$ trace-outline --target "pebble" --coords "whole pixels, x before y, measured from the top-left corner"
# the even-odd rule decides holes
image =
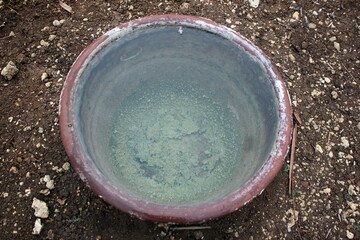
[[[299,20],[299,12],[297,11],[293,13],[292,18],[296,20]]]
[[[347,138],[345,137],[341,137],[341,146],[342,146],[346,148],[350,147],[349,146],[349,142]]]
[[[31,207],[35,210],[34,215],[37,217],[44,218],[48,218],[49,214],[49,211],[46,202],[40,200],[36,198],[33,198],[32,206]]]
[[[43,227],[42,222],[41,224],[41,219],[39,218],[38,217],[35,221],[34,227],[32,233],[32,234],[37,235],[39,235]]]
[[[289,54],[289,58],[291,62],[295,62],[296,59],[295,58],[292,54]]]
[[[46,88],[47,87],[50,87],[51,86],[51,82],[49,82],[45,83]]]
[[[325,188],[324,190],[323,188],[323,193],[329,194],[331,191],[331,189],[329,188]]]
[[[321,146],[317,144],[316,143],[316,148],[315,146],[316,151],[321,152],[319,153],[323,153],[323,150]]]
[[[259,6],[260,0],[248,0],[248,2],[249,2],[251,7],[256,8]]]
[[[336,38],[334,35],[332,38],[331,36],[329,40],[332,42],[333,42],[337,39]]]
[[[334,48],[338,51],[340,51],[340,44],[338,42],[334,42]]]
[[[57,27],[61,25],[61,22],[58,20],[54,20],[53,23],[53,25]]]
[[[308,27],[311,29],[315,29],[316,28],[316,24],[312,23],[309,23]]]
[[[330,78],[326,77],[325,76],[324,80],[326,83],[330,83],[331,82]]]
[[[226,23],[231,24],[232,23],[231,19],[226,19]]]
[[[10,172],[15,174],[18,173],[18,168],[16,166],[12,166],[9,171]]]
[[[49,35],[49,36],[48,40],[51,41],[53,41],[56,37],[56,35]]]
[[[331,95],[333,99],[337,99],[338,97],[338,93],[336,91],[332,91],[331,94]]]
[[[52,189],[54,189],[54,180],[49,180],[51,181],[46,182],[46,187],[51,190]]]
[[[360,122],[358,122],[357,127],[360,131]]]
[[[50,44],[44,40],[41,40],[40,43],[41,46],[48,47]]]
[[[66,171],[68,171],[70,168],[71,167],[69,162],[65,162],[62,166],[62,168]]]
[[[2,69],[1,74],[4,77],[8,80],[11,80],[18,72],[19,71],[14,62],[10,61],[9,61],[7,65]]]
[[[45,72],[43,73],[42,73],[41,77],[41,81],[43,81],[48,78],[48,74]]]
[[[346,234],[347,238],[349,239],[353,239],[354,238],[354,234],[348,230],[347,229]]]
[[[309,61],[312,65],[314,62],[313,58],[311,57],[310,56]]]

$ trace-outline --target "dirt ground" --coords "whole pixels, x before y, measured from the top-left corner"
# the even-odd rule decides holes
[[[0,71],[11,61],[19,68],[17,74],[10,79],[0,76],[0,239],[9,239],[206,239],[360,239],[360,89],[360,1],[356,0],[261,0],[258,8],[252,7],[247,0],[152,0],[148,1],[140,0],[69,0],[65,2],[72,7],[73,13],[69,13],[60,6],[58,1],[28,0],[0,0]],[[290,92],[293,108],[299,115],[302,122],[298,132],[294,170],[294,196],[288,195],[288,164],[271,185],[256,199],[238,211],[220,219],[202,224],[210,229],[194,230],[177,230],[168,225],[141,221],[111,207],[88,189],[68,164],[68,160],[59,136],[58,109],[59,95],[67,73],[76,57],[86,45],[106,31],[128,20],[150,15],[172,13],[196,15],[208,18],[232,28],[251,40],[269,56],[281,72]],[[47,203],[49,216],[41,219],[42,228],[39,234],[32,234],[36,219],[32,205],[34,197]]]

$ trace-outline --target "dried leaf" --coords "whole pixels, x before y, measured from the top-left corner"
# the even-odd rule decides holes
[[[62,8],[70,13],[73,13],[72,8],[68,5],[62,1],[59,1],[59,3]]]

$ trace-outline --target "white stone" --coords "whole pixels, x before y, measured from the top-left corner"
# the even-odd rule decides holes
[[[333,42],[337,39],[336,38],[334,35],[332,38],[331,36],[329,40],[332,42]]]
[[[48,218],[49,214],[48,208],[46,202],[40,200],[36,198],[33,198],[32,206],[31,207],[35,210],[34,215],[37,217],[44,218]]]
[[[51,179],[49,175],[45,175],[43,179],[44,182],[46,183],[50,181]]]
[[[299,20],[299,12],[297,11],[293,13],[292,18],[296,20]]]
[[[331,191],[331,189],[329,188],[325,188],[324,190],[323,188],[323,193],[329,194]]]
[[[321,153],[323,153],[323,150],[321,146],[317,144],[316,145],[315,150]]]
[[[295,62],[296,59],[295,58],[292,54],[289,54],[289,58],[291,62]]]
[[[338,97],[338,93],[336,91],[332,91],[331,94],[333,99],[337,99]]]
[[[41,79],[43,82],[47,77],[48,79],[48,75],[45,71],[43,74],[42,72]]]
[[[326,77],[325,76],[324,80],[326,83],[330,83],[331,82],[330,78]]]
[[[349,142],[347,138],[345,137],[341,137],[341,146],[342,146],[346,148],[350,147],[349,146]]]
[[[334,42],[334,48],[338,51],[340,51],[340,44],[338,42]]]
[[[57,27],[61,25],[61,22],[58,20],[54,20],[53,23],[53,25]]]
[[[39,235],[43,227],[42,222],[41,224],[41,219],[39,218],[37,218],[35,222],[34,227],[32,233],[32,234],[37,235]]]
[[[52,189],[54,189],[54,180],[49,180],[51,181],[46,182],[46,187],[51,190]]]
[[[51,41],[53,41],[56,37],[56,35],[49,35],[49,36],[48,40]]]
[[[41,40],[40,43],[41,46],[48,47],[50,44],[44,40]]]
[[[354,234],[348,230],[346,230],[346,235],[348,239],[353,239],[354,238]]]
[[[312,23],[308,23],[310,24],[308,25],[310,29],[315,29],[316,28],[316,24]]]
[[[9,61],[7,65],[2,69],[1,74],[4,77],[8,80],[11,80],[18,72],[19,71],[14,62],[10,61]]]
[[[358,122],[357,127],[360,131],[360,122]]]
[[[249,2],[251,7],[256,8],[259,6],[260,0],[248,0],[248,2]]]

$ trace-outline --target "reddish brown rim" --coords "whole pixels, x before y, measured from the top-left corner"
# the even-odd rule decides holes
[[[191,223],[200,222],[216,218],[230,213],[245,205],[262,192],[267,185],[271,183],[282,167],[289,148],[292,128],[292,114],[288,92],[278,71],[265,54],[244,37],[230,29],[207,19],[193,16],[175,15],[162,15],[158,16],[151,16],[126,23],[106,33],[91,44],[79,55],[69,72],[64,85],[60,99],[60,123],[61,137],[66,151],[74,168],[89,187],[107,202],[119,209],[146,220],[179,223]],[[264,66],[271,80],[277,97],[279,109],[279,128],[276,142],[268,160],[256,174],[243,186],[231,195],[216,202],[198,205],[176,207],[156,204],[133,198],[115,188],[98,170],[89,156],[83,148],[77,135],[74,111],[74,98],[80,78],[81,72],[94,55],[113,40],[137,29],[141,29],[161,25],[175,25],[193,27],[220,35],[240,46]]]

